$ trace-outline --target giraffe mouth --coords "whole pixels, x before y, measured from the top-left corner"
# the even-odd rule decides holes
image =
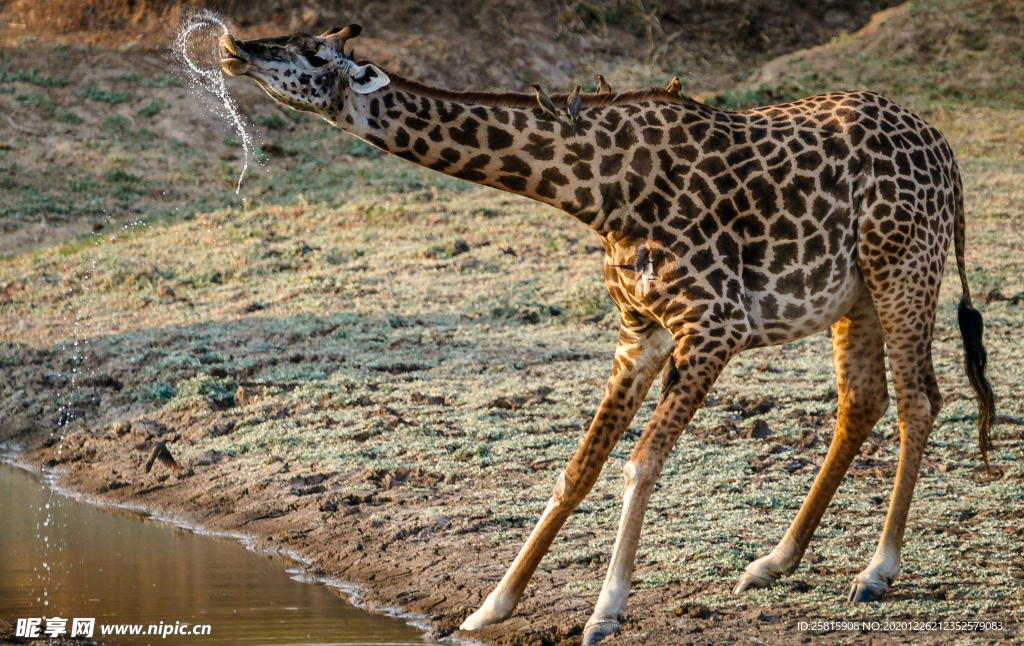
[[[236,42],[230,34],[226,34],[220,38],[218,45],[218,50],[220,57],[220,63],[221,67],[225,73],[231,76],[238,76],[246,74],[249,68],[249,63],[240,53]]]

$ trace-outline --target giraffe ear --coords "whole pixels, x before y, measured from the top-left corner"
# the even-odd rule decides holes
[[[352,89],[359,94],[367,94],[384,87],[390,83],[390,79],[385,73],[375,66],[371,64],[367,64],[363,66],[357,66],[352,69],[349,82]]]

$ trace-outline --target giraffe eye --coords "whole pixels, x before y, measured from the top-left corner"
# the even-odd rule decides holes
[[[320,57],[314,53],[307,52],[303,55],[309,63],[314,67],[318,67],[322,66],[327,63],[327,60]]]

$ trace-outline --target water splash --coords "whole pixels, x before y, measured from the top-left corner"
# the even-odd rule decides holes
[[[236,186],[236,195],[240,194],[241,185],[249,164],[250,151],[253,147],[252,137],[245,127],[236,104],[227,91],[224,74],[217,64],[211,69],[206,69],[197,63],[190,54],[191,40],[203,30],[210,28],[220,27],[225,35],[230,32],[224,16],[207,9],[202,9],[187,14],[183,19],[172,45],[173,52],[179,59],[185,72],[189,78],[189,83],[193,90],[203,89],[216,97],[222,105],[225,115],[233,124],[241,140],[244,153],[244,165]],[[219,58],[214,45],[215,56]]]

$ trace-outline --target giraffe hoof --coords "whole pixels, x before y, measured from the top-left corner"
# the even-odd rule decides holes
[[[732,591],[732,595],[738,595],[750,589],[759,589],[768,587],[775,583],[773,579],[752,574],[752,573],[745,571],[737,584]]]
[[[848,601],[851,603],[863,603],[881,600],[885,595],[888,587],[883,584],[876,584],[866,583],[862,581],[854,581],[851,590]]]
[[[592,646],[602,641],[606,638],[620,632],[620,626],[618,622],[612,621],[607,621],[598,623],[588,624],[586,628],[583,640],[583,646]]]

